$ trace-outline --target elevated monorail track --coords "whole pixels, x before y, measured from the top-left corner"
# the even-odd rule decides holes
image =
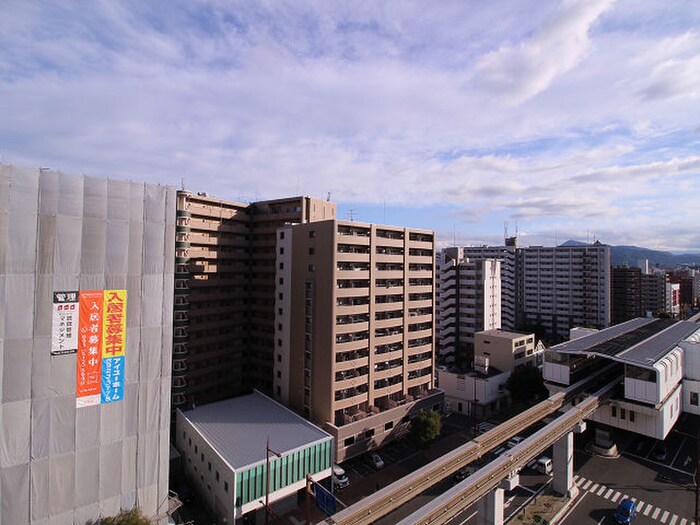
[[[367,525],[393,511],[466,465],[480,458],[497,446],[538,421],[556,412],[569,403],[580,398],[593,390],[598,390],[602,384],[607,392],[621,380],[621,372],[618,364],[609,364],[588,377],[574,384],[456,449],[448,453],[369,496],[326,519],[320,523],[330,525]],[[500,465],[507,459],[510,470],[518,470],[532,457],[549,446],[562,436],[558,435],[544,446],[540,447],[540,443],[525,445],[532,440],[529,438],[512,450],[519,450],[518,456],[510,454],[493,463]],[[503,474],[500,470],[487,477],[479,487],[465,496],[465,501],[471,498],[475,501],[492,489],[491,481]],[[598,407],[599,397],[586,399],[576,406],[576,413],[581,415],[582,407],[596,406],[590,410],[590,414]],[[480,479],[485,475],[482,468],[474,479]],[[434,523],[428,520],[420,523]],[[501,476],[496,484],[504,477]]]

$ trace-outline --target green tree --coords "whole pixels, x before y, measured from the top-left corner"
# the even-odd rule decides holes
[[[544,384],[543,378],[540,370],[531,364],[519,367],[513,370],[505,385],[509,391],[513,401],[522,403],[527,405],[532,404],[548,396],[548,391]]]
[[[144,516],[139,508],[135,508],[130,510],[122,510],[116,516],[105,518],[100,521],[100,525],[153,525],[153,522],[148,518]]]
[[[433,410],[425,409],[421,409],[417,415],[411,420],[410,431],[410,435],[413,442],[420,448],[426,448],[430,442],[440,434],[441,424],[441,419],[439,414]]]

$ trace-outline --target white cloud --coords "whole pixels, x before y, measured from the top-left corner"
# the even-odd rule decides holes
[[[613,218],[632,232],[665,218],[675,188],[698,175],[700,57],[700,8],[685,2],[546,0],[537,3],[457,1],[435,4],[237,2],[172,3],[165,12],[141,3],[40,4],[19,1],[0,7],[0,151],[3,161],[177,184],[184,175],[190,188],[227,197],[271,198],[293,193],[332,194],[339,202],[444,205],[477,228],[500,231],[503,220],[518,218],[537,230],[583,217],[594,228]],[[624,214],[644,209],[644,220],[624,222]],[[699,219],[696,208],[686,208],[686,220]]]

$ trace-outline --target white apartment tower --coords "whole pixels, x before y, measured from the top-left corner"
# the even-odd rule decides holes
[[[517,317],[516,312],[517,289],[516,270],[516,237],[506,237],[504,246],[468,246],[463,248],[463,257],[473,261],[488,259],[494,259],[500,261],[501,299],[501,326],[505,329],[512,330],[516,328]]]
[[[484,330],[493,330],[501,328],[501,261],[494,259],[482,259],[473,261],[464,257],[464,250],[460,248],[446,248],[438,256],[438,290],[436,299],[438,351],[443,361],[447,364],[455,363],[459,369],[466,369],[472,365],[474,353],[474,333]]]

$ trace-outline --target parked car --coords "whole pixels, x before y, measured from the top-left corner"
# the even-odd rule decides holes
[[[377,470],[381,469],[385,466],[382,457],[377,453],[373,452],[368,454],[367,460],[370,465]]]
[[[454,482],[457,483],[462,481],[468,477],[476,472],[476,467],[470,466],[465,466],[457,471],[454,476]]]
[[[332,482],[335,489],[341,489],[349,486],[349,479],[346,473],[343,468],[338,465],[333,464],[332,469]]]
[[[636,505],[634,501],[628,498],[624,498],[620,503],[615,511],[613,515],[614,518],[617,523],[626,524],[630,524],[635,516],[637,512]]]
[[[519,436],[516,435],[509,440],[506,445],[508,449],[510,449],[516,446],[521,443],[524,439],[523,437]]]

